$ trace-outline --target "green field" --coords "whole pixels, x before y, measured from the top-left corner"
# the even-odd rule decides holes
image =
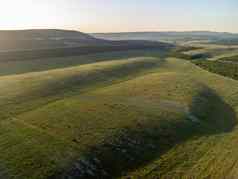
[[[231,54],[230,56],[226,56],[226,57],[219,58],[219,61],[226,62],[236,62],[234,63],[238,62],[238,55]]]
[[[220,60],[218,61],[200,60],[198,61],[194,60],[193,63],[211,72],[219,74],[233,79],[238,80],[238,64],[234,63],[236,62],[224,61]]]
[[[4,63],[0,63],[0,108],[0,178],[32,179],[59,178],[155,178],[236,178],[238,165],[236,161],[238,156],[237,148],[238,134],[236,127],[238,107],[238,82],[234,80],[204,70],[187,60],[166,57],[167,52],[154,50],[136,50],[138,51],[114,52],[91,55],[42,59]]]
[[[192,47],[196,49],[188,50],[184,51],[183,54],[193,57],[193,56],[207,59],[213,61],[221,59],[219,58],[224,58],[234,56],[238,54],[238,46],[236,45],[224,45],[206,44],[201,44],[197,43],[195,44],[193,43],[188,46],[185,48]]]

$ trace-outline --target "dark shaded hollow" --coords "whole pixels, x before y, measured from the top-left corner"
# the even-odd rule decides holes
[[[177,144],[182,143],[194,137],[198,137],[219,134],[219,133],[230,132],[236,124],[236,116],[233,108],[226,103],[215,91],[203,85],[203,88],[194,98],[190,108],[190,113],[199,118],[200,123],[195,123],[187,118],[173,119],[172,120],[166,119],[159,120],[151,119],[134,125],[134,127],[123,129],[115,135],[105,140],[104,144],[97,146],[95,146],[88,151],[84,159],[79,159],[67,169],[55,173],[50,179],[83,178],[116,178],[125,175],[129,172],[141,167],[158,158]]]

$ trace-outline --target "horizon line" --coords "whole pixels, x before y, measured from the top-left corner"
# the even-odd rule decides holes
[[[74,31],[83,33],[92,34],[104,34],[121,33],[148,33],[165,32],[178,32],[176,33],[183,32],[206,32],[221,33],[238,34],[238,32],[221,31],[205,30],[152,30],[134,31],[116,31],[100,32],[94,31],[96,32],[91,32],[81,31],[80,29],[66,28],[20,28],[18,29],[0,29],[0,31],[22,31],[45,30],[55,30],[70,31]]]

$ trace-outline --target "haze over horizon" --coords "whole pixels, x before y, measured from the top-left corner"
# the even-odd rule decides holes
[[[15,0],[1,1],[0,11],[0,30],[36,29],[64,29],[81,31],[89,33],[98,32],[129,32],[162,31],[206,31],[227,32],[238,33],[238,22],[234,22],[238,17],[238,0],[203,0],[199,1],[181,0],[152,0],[149,2],[145,0],[138,1],[134,0],[125,1],[113,0],[108,1],[90,0],[90,2],[85,0],[70,0],[66,1],[62,0],[53,0],[49,1],[45,0],[23,0],[19,1]]]

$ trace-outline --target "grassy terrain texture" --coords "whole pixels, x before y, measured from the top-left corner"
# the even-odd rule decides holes
[[[104,53],[100,55],[90,55],[59,58],[49,58],[47,64],[45,60],[8,62],[9,70],[5,70],[6,63],[0,63],[0,68],[5,69],[0,75],[0,178],[33,179],[90,178],[200,178],[237,178],[238,160],[237,146],[238,138],[237,122],[238,102],[238,81],[208,72],[188,61],[175,58],[166,58],[161,51],[143,51]]]

